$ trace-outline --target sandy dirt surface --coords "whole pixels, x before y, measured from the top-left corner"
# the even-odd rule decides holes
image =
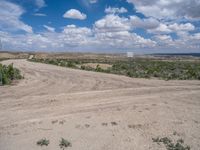
[[[200,81],[166,81],[158,80],[136,79],[123,76],[70,69],[51,65],[29,62],[25,60],[7,60],[2,63],[7,64],[12,63],[20,69],[26,78],[13,85],[0,87],[0,150],[38,150],[42,149],[51,150],[59,150],[59,142],[62,137],[71,142],[72,146],[65,149],[76,150],[156,150],[165,149],[164,145],[159,145],[153,142],[151,138],[168,136],[173,139],[180,138],[184,139],[185,143],[190,146],[192,150],[199,150],[200,146]],[[36,145],[37,141],[44,137],[50,140],[49,147],[41,147]]]

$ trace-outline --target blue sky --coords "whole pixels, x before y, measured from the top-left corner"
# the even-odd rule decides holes
[[[70,51],[74,52],[78,51],[85,52],[121,52],[132,51],[138,53],[153,53],[162,52],[166,53],[173,52],[200,52],[200,0],[150,0],[152,1],[144,0],[57,0],[0,0],[0,36],[3,46],[3,50],[24,51]]]

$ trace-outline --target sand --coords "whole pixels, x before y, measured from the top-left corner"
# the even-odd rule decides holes
[[[54,150],[59,149],[59,142],[62,137],[71,142],[72,146],[65,149],[76,150],[155,150],[166,149],[163,145],[159,145],[153,142],[151,138],[160,137],[168,137],[174,139],[182,138],[186,144],[190,146],[192,150],[199,150],[200,144],[200,81],[166,81],[154,79],[139,79],[116,75],[85,71],[72,69],[45,64],[30,62],[23,60],[7,60],[2,63],[7,64],[12,63],[20,69],[25,78],[17,82],[12,85],[0,87],[0,150],[37,150],[41,149]],[[37,146],[36,142],[42,138],[46,138],[50,140],[50,144],[46,147]]]

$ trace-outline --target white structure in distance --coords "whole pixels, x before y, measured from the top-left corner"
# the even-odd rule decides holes
[[[132,52],[127,52],[127,57],[129,58],[133,58],[134,57],[134,53]]]

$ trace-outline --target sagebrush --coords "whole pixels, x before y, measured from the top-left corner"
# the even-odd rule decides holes
[[[23,78],[21,74],[19,69],[13,67],[13,64],[8,65],[8,66],[0,64],[0,85],[10,84],[13,80],[21,79]]]

